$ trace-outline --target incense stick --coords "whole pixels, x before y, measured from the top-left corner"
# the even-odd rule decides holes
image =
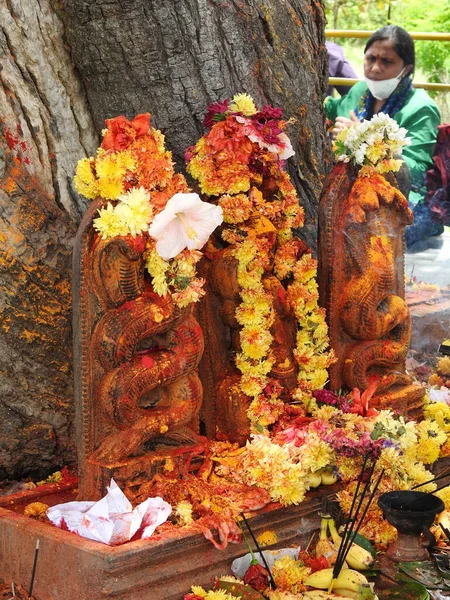
[[[252,538],[256,548],[260,555],[264,563],[265,568],[267,569],[271,585],[274,590],[278,589],[274,579],[265,557],[253,532],[250,526],[248,521],[243,513],[240,514]]]
[[[450,533],[449,529],[448,529],[440,523],[441,524],[439,524],[444,533],[446,537],[448,542],[450,542]]]
[[[31,599],[34,582],[36,570],[38,556],[39,550],[40,540],[38,539],[36,543],[32,572],[28,595]]]
[[[410,488],[411,491],[428,484],[433,483],[445,477],[446,477],[450,476],[450,468],[449,468],[439,475],[433,478]]]

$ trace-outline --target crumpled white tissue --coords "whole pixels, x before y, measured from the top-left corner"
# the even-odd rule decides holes
[[[97,502],[91,502],[75,501],[56,505],[48,509],[47,514],[50,521],[58,527],[66,529],[83,537],[110,545],[116,545],[124,543],[130,540],[141,527],[143,529],[141,538],[149,538],[158,526],[165,522],[172,511],[172,507],[160,497],[149,498],[134,508],[112,478],[107,495]]]

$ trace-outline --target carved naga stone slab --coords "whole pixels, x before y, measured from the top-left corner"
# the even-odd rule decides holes
[[[162,297],[156,294],[144,273],[144,243],[141,237],[119,236],[105,240],[94,230],[92,221],[103,201],[95,199],[85,216],[77,234],[74,255],[74,333],[75,399],[80,478],[80,497],[85,500],[101,498],[112,476],[120,486],[143,482],[168,465],[172,469],[184,463],[183,452],[198,443],[198,414],[202,400],[202,387],[196,370],[203,351],[203,337],[200,327],[189,309],[178,309],[170,295]]]
[[[404,248],[403,235],[404,227],[412,221],[412,215],[405,197],[395,186],[395,178],[390,174],[388,179],[374,171],[368,176],[357,176],[356,169],[347,163],[339,163],[331,173],[319,206],[319,286],[321,301],[327,312],[330,340],[338,359],[330,368],[330,388],[337,389],[343,387],[369,389],[375,393],[372,402],[375,406],[397,409],[403,413],[419,413],[424,392],[421,387],[412,384],[411,378],[405,373],[405,360],[411,337],[411,319],[404,297]]]

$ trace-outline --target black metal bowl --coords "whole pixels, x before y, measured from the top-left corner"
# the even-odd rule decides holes
[[[406,533],[419,533],[431,526],[435,519],[436,515],[443,511],[445,506],[442,500],[433,494],[415,491],[402,491],[385,492],[378,498],[378,505],[382,509],[384,516],[399,532]]]

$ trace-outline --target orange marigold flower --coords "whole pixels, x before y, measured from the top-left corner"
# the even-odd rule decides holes
[[[218,202],[223,210],[224,221],[227,223],[239,223],[247,220],[251,216],[253,209],[252,202],[246,194],[241,193],[234,196],[227,194],[221,196]]]
[[[107,131],[103,139],[101,146],[104,150],[109,150],[116,151],[125,149],[136,139],[146,134],[150,127],[150,114],[147,113],[138,115],[131,121],[122,115],[114,118],[106,120]]]

